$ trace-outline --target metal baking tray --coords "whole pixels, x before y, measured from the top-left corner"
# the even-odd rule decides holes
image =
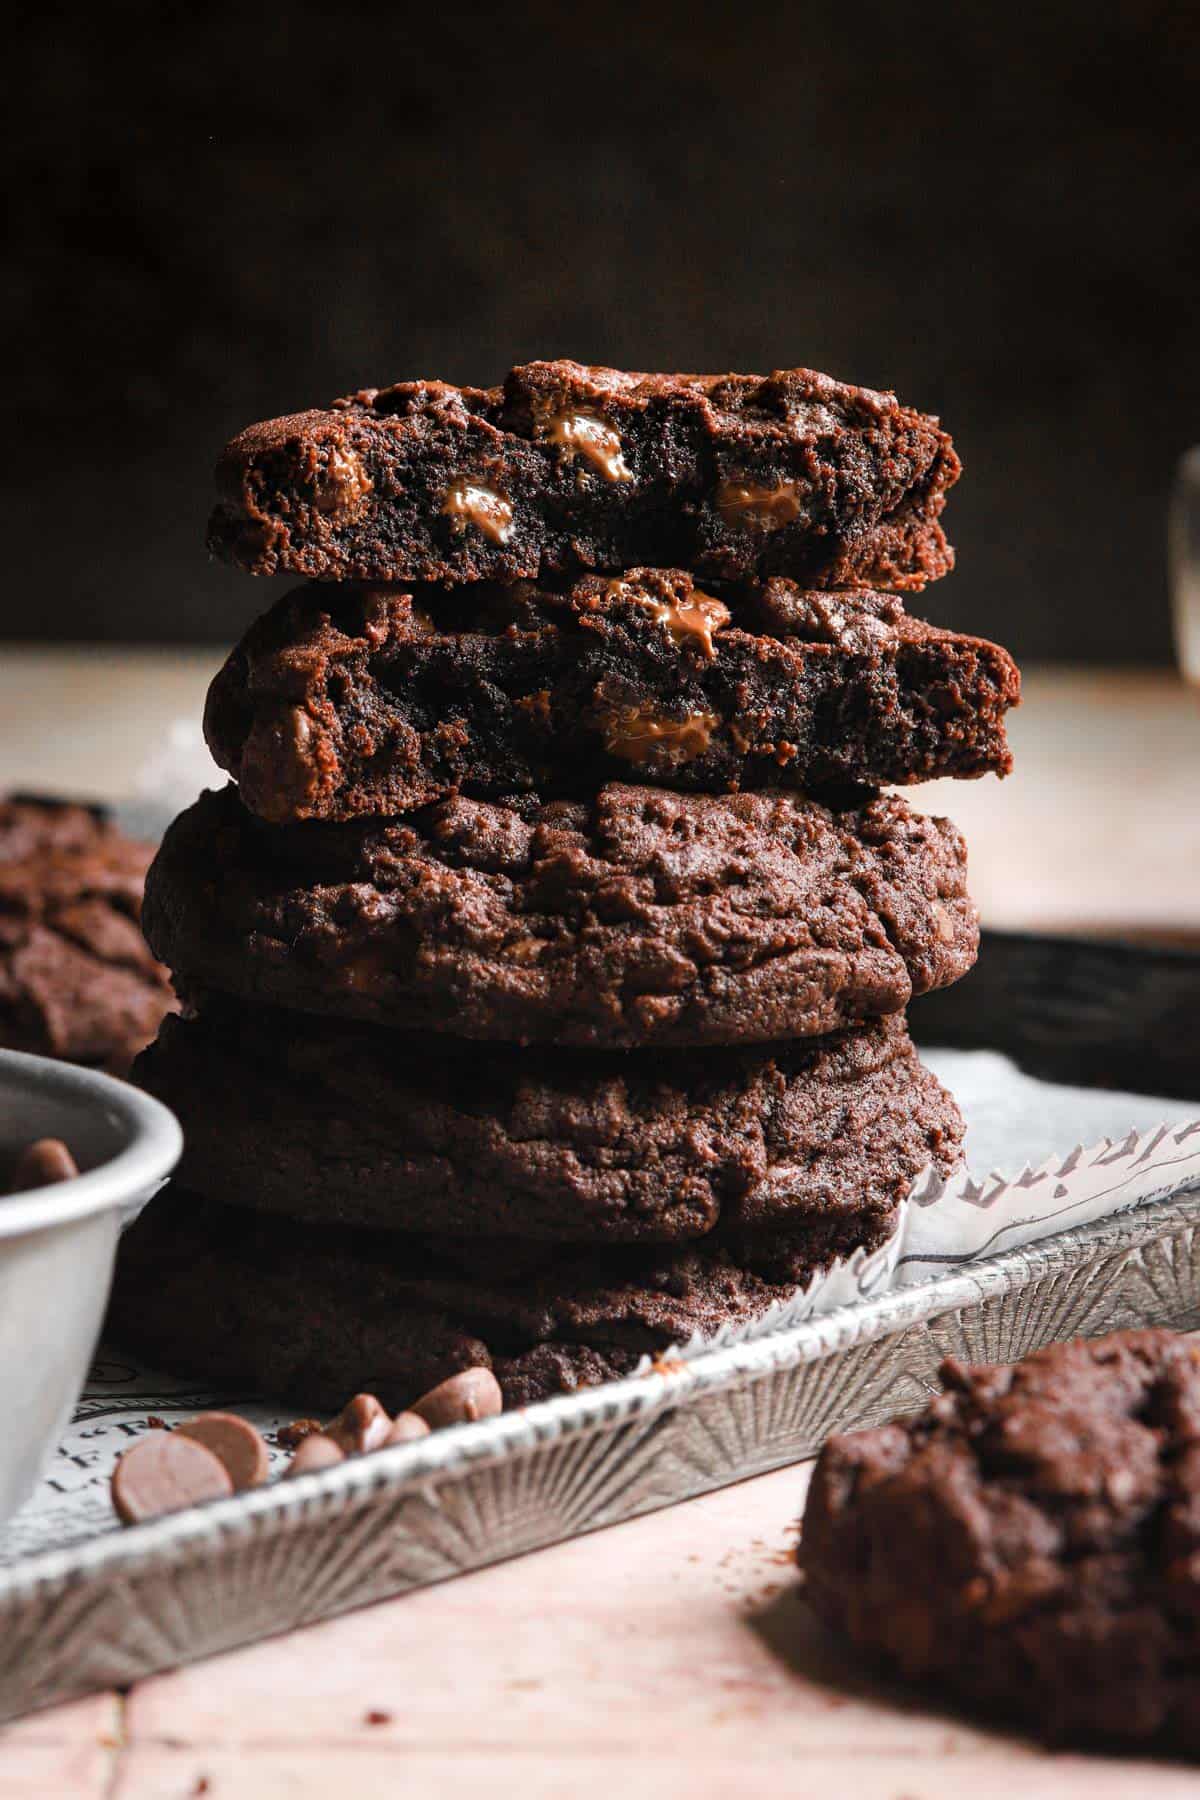
[[[999,1256],[926,1284],[883,1295],[804,1324],[616,1382],[129,1529],[24,1558],[0,1570],[0,1719],[6,1719],[309,1623],[641,1514],[810,1456],[830,1434],[917,1409],[935,1388],[938,1363],[950,1353],[974,1361],[1011,1360],[1052,1341],[1147,1323],[1200,1328],[1200,1188]],[[1103,1006],[1077,1009],[1076,1040],[1104,1032]],[[998,1018],[988,1041],[1008,1049]],[[1096,946],[1080,946],[1091,972]],[[935,1033],[944,1042],[953,1036],[942,1020]]]

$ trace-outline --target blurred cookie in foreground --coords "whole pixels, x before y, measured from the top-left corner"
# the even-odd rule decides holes
[[[915,1418],[830,1440],[817,1463],[805,1514],[799,1557],[810,1605],[862,1649],[925,1688],[940,1686],[963,1701],[1011,1717],[1049,1740],[1096,1740],[1200,1756],[1200,1343],[1164,1330],[1143,1330],[1050,1347],[1011,1367],[942,1364],[943,1393]]]
[[[140,930],[143,884],[153,847],[127,839],[100,809],[38,796],[0,798],[0,1047],[49,1055],[123,1073],[175,1004],[167,975],[146,946]]]

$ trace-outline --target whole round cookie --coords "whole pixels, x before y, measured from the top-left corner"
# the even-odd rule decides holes
[[[615,1047],[749,1043],[815,1036],[903,1009],[911,997],[963,976],[977,956],[977,914],[965,890],[965,846],[950,822],[916,815],[898,796],[853,796],[840,806],[778,791],[715,796],[609,784],[587,802],[479,801],[456,797],[398,820],[370,824],[266,826],[246,812],[233,788],[205,795],[173,823],[147,879],[145,924],[148,940],[191,1000],[209,990],[309,1011],[483,1039]]]
[[[330,1024],[316,1030],[296,1016],[228,1005],[198,1018],[172,1019],[135,1067],[134,1078],[178,1113],[186,1136],[179,1178],[185,1185],[248,1207],[293,1217],[391,1229],[578,1241],[675,1241],[702,1236],[721,1225],[755,1227],[796,1214],[889,1213],[929,1162],[948,1170],[958,1158],[963,1126],[954,1101],[919,1061],[900,1016],[836,1037],[773,1047],[674,1053],[667,1058],[630,1052],[521,1050],[403,1034],[365,1025]]]
[[[943,1394],[915,1418],[829,1441],[818,1461],[808,1498],[799,1553],[809,1603],[858,1646],[924,1687],[940,1684],[962,1700],[1011,1716],[1052,1740],[1098,1739],[1200,1755],[1200,1343],[1163,1330],[1145,1330],[1046,1348],[1012,1367],[942,1366]]]
[[[152,1038],[162,1017],[175,1003],[166,973],[156,962],[139,931],[143,883],[152,848],[125,838],[100,810],[41,797],[0,798],[0,1046],[126,1071],[135,1053]]]
[[[168,1368],[286,1398],[306,1410],[338,1408],[351,1392],[370,1391],[395,1413],[458,1369],[480,1364],[494,1368],[510,1407],[631,1372],[643,1355],[756,1318],[836,1258],[885,1241],[894,1215],[826,1213],[734,1245],[708,1240],[698,1245],[579,1250],[487,1238],[431,1239],[286,1221],[203,1198],[171,1182],[122,1239],[106,1331],[112,1340]]]
[[[453,590],[311,586],[285,597],[253,624],[209,688],[204,730],[216,761],[234,776],[246,807],[270,822],[394,815],[462,791],[482,798],[536,790],[544,796],[588,794],[608,778],[712,793],[766,785],[806,790],[831,783],[876,786],[1009,769],[1003,717],[1020,693],[1016,666],[999,647],[909,619],[897,597],[865,591],[811,594],[782,579],[707,594],[684,570],[632,569],[617,577],[587,576],[565,587],[480,583]]]

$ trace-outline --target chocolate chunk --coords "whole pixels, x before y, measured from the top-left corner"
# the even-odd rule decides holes
[[[315,1419],[307,1418],[297,1420],[279,1429],[276,1435],[276,1440],[280,1448],[293,1451],[306,1438],[322,1431],[321,1422]]]
[[[482,1420],[499,1414],[503,1408],[503,1398],[499,1383],[490,1369],[480,1366],[464,1370],[450,1377],[412,1403],[410,1411],[426,1422],[431,1431],[459,1423]]]
[[[240,1416],[225,1412],[212,1411],[183,1422],[176,1427],[177,1433],[203,1445],[214,1453],[224,1466],[236,1492],[262,1484],[268,1479],[269,1459],[266,1445],[261,1435],[251,1423]]]
[[[662,773],[673,773],[704,756],[709,748],[714,731],[720,722],[716,714],[705,712],[689,713],[680,718],[665,715],[653,705],[639,704],[598,711],[597,721],[608,754],[639,769],[653,766]]]
[[[795,482],[783,481],[770,486],[753,482],[725,481],[718,486],[715,496],[715,506],[723,521],[734,530],[754,530],[772,532],[792,523],[800,517],[802,509],[799,489]]]
[[[16,1158],[9,1177],[9,1192],[16,1194],[48,1186],[77,1177],[80,1171],[67,1145],[58,1139],[44,1138],[29,1144]]]
[[[936,421],[879,394],[801,368],[761,375],[638,375],[557,360],[512,369],[502,388],[482,390],[423,380],[363,391],[328,408],[253,425],[227,446],[216,469],[220,503],[209,525],[213,553],[256,573],[294,572],[319,579],[467,582],[642,565],[692,568],[713,579],[782,574],[816,587],[918,588],[953,565],[938,519],[960,469],[950,439]]]
[[[114,1470],[111,1489],[113,1504],[121,1520],[129,1525],[209,1500],[226,1497],[234,1492],[233,1482],[223,1462],[209,1448],[177,1431],[150,1431],[122,1454]]]
[[[513,517],[512,507],[501,495],[482,485],[463,480],[453,483],[446,493],[441,510],[448,517],[471,525],[493,544],[504,545],[512,535]]]

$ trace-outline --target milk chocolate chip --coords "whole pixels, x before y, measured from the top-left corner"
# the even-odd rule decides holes
[[[269,1462],[266,1444],[261,1435],[251,1423],[240,1416],[225,1412],[214,1411],[202,1414],[177,1426],[176,1434],[201,1444],[211,1451],[224,1466],[236,1492],[259,1485],[268,1479]]]
[[[340,1464],[346,1459],[343,1451],[331,1437],[323,1433],[310,1433],[299,1443],[286,1472],[287,1477],[295,1476]]]
[[[485,486],[465,480],[461,480],[454,483],[447,492],[441,509],[443,514],[472,524],[494,543],[504,545],[512,533],[513,513],[511,505],[501,496]]]
[[[398,1415],[392,1424],[386,1440],[388,1446],[414,1441],[429,1434],[431,1428],[424,1418],[412,1411],[407,1411]]]
[[[387,1442],[393,1421],[376,1397],[365,1392],[355,1396],[346,1404],[338,1418],[325,1428],[325,1434],[347,1455],[360,1454],[378,1449]]]
[[[736,528],[757,528],[769,532],[795,521],[800,515],[801,507],[794,483],[783,481],[772,487],[745,481],[726,480],[719,484],[715,496],[715,505],[725,523]]]
[[[473,1366],[447,1379],[416,1401],[409,1410],[419,1416],[433,1430],[463,1422],[468,1422],[494,1417],[502,1411],[503,1399],[499,1383],[491,1370],[481,1366]]]
[[[235,1491],[231,1477],[221,1460],[206,1446],[177,1432],[154,1430],[138,1440],[120,1458],[113,1473],[111,1491],[114,1506],[123,1523],[132,1524],[212,1499],[228,1497]]]
[[[17,1194],[75,1178],[80,1172],[70,1151],[63,1141],[53,1138],[43,1138],[33,1142],[20,1152],[11,1170],[8,1191]]]

